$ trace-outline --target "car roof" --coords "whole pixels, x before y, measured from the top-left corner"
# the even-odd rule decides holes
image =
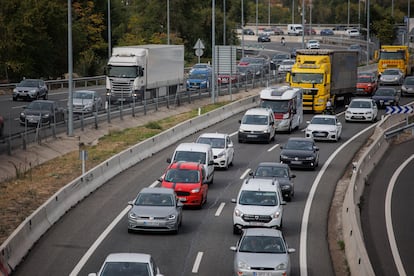
[[[282,231],[272,228],[266,228],[262,227],[264,228],[247,228],[243,229],[243,235],[246,236],[269,236],[282,237]]]
[[[187,151],[205,151],[211,149],[211,146],[207,144],[197,143],[193,142],[195,143],[182,143],[177,146],[176,151],[184,150]]]
[[[277,162],[260,162],[256,168],[261,167],[279,167],[288,168],[290,167],[286,164]]]
[[[370,98],[354,98],[350,101],[352,102],[353,101],[365,101],[370,102],[373,100]]]
[[[292,137],[288,138],[288,142],[289,140],[294,141],[315,141],[311,138],[303,137]]]
[[[273,191],[275,192],[279,188],[278,181],[274,179],[256,178],[249,178],[244,181],[240,191]]]
[[[326,114],[327,115],[323,114],[317,114],[319,115],[314,115],[313,118],[334,118],[334,120],[337,116],[336,115],[332,115]]]
[[[152,187],[154,188],[149,187],[145,187],[139,192],[142,193],[151,193],[168,194],[173,194],[175,193],[173,189],[161,187]]]
[[[245,114],[246,115],[268,115],[270,110],[271,109],[263,108],[252,108],[248,110],[247,110]]]
[[[212,138],[223,138],[223,139],[227,137],[228,135],[229,134],[221,133],[203,133],[198,137],[201,138],[199,137]]]
[[[106,257],[105,262],[136,262],[149,263],[151,258],[151,255],[143,253],[111,253]]]
[[[173,163],[168,166],[167,170],[170,169],[175,169],[192,170],[199,170],[203,168],[203,165],[199,163],[193,162],[183,161],[179,161]]]

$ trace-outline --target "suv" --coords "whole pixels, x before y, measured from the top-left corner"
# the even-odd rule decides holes
[[[15,86],[17,87],[13,89],[13,96],[12,94],[13,101],[17,101],[20,98],[31,100],[36,100],[42,98],[45,100],[48,98],[48,90],[47,86],[43,80],[39,79],[25,79]]]
[[[186,162],[183,161],[170,164],[166,170],[165,174],[158,180],[161,182],[161,186],[165,188],[172,188],[176,193],[180,201],[185,205],[192,206],[196,206],[200,208],[205,204],[207,200],[208,186],[203,180],[205,174],[203,165],[199,163],[191,162]]]
[[[196,143],[199,143],[211,145],[214,157],[214,166],[220,168],[228,169],[229,165],[233,165],[234,153],[234,145],[229,135],[225,133],[203,133],[197,138]]]
[[[262,141],[270,143],[270,141],[275,140],[275,122],[274,115],[273,111],[269,108],[261,108],[252,108],[246,111],[246,112],[241,120],[239,120],[240,125],[238,133],[238,142],[240,143],[250,141]]]
[[[274,228],[282,228],[283,205],[287,204],[283,200],[281,191],[278,183],[275,179],[253,178],[249,178],[244,181],[236,199],[232,199],[232,202],[236,204],[233,214],[233,233],[237,234],[242,232],[243,228],[261,227]]]

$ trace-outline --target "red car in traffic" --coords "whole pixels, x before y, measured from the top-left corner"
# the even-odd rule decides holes
[[[363,74],[359,75],[358,74],[357,82],[357,86],[356,93],[354,94],[361,95],[372,96],[377,89],[378,85],[377,78],[372,74],[361,75]]]

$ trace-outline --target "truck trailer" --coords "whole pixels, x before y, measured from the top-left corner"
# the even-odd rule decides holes
[[[329,98],[334,106],[340,103],[347,104],[356,90],[358,58],[358,53],[354,51],[325,49],[299,49],[297,53],[296,61],[292,68],[291,73],[287,75],[287,80],[292,87],[299,87],[303,88],[303,107],[304,111],[309,111],[315,113],[322,113],[326,108],[326,104]]]
[[[176,93],[180,86],[184,84],[184,45],[161,45],[152,44],[148,45],[139,45],[135,46],[113,47],[112,54],[107,64],[106,88],[107,90],[107,100],[112,103],[117,102],[128,102],[143,101]]]

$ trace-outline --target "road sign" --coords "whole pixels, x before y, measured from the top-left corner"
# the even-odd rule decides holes
[[[201,40],[202,39],[198,39],[196,43],[193,48],[194,49],[205,49],[205,47]]]
[[[198,48],[198,49],[195,50],[195,55],[199,57],[203,55],[203,49]]]
[[[414,111],[413,107],[411,106],[387,106],[386,109],[386,114],[402,114],[413,113]]]

